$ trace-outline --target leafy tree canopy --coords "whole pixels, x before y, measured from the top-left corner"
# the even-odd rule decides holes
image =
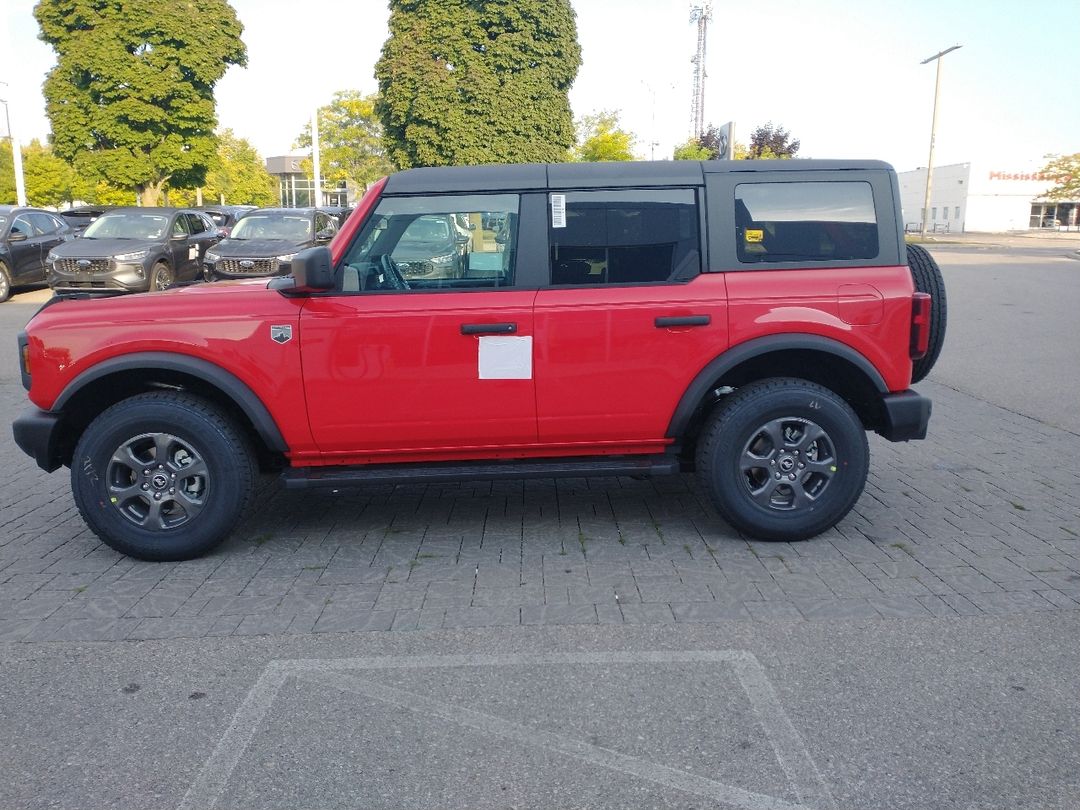
[[[752,132],[748,149],[748,159],[785,159],[794,158],[800,146],[800,141],[796,139],[792,140],[789,132],[778,125],[769,122],[759,127]]]
[[[11,141],[7,139],[0,139],[0,204],[7,205],[13,205],[17,204],[17,198]]]
[[[683,144],[675,147],[673,155],[673,159],[678,160],[693,160],[698,161],[714,159],[715,155],[712,150],[702,144],[700,138],[691,138]]]
[[[1052,200],[1073,200],[1080,199],[1080,153],[1068,155],[1047,155],[1048,162],[1041,173],[1053,176],[1056,180],[1056,185],[1047,192],[1045,196]]]
[[[568,94],[582,60],[571,0],[390,0],[390,33],[376,66],[380,94],[375,108],[383,124],[389,160],[400,167],[509,162],[553,162],[564,160],[575,139]]]
[[[709,160],[720,159],[723,152],[722,135],[721,128],[711,124],[707,129],[698,136],[690,138],[685,144],[676,147],[673,157],[677,160]],[[749,154],[746,146],[737,140],[733,149],[733,159],[739,160],[748,158]]]
[[[65,203],[70,205],[77,198],[78,176],[70,164],[53,154],[52,150],[35,139],[23,151],[24,176],[28,204],[32,206],[45,207],[58,207]]]
[[[336,92],[330,104],[319,108],[320,171],[324,180],[334,183],[346,180],[363,189],[395,169],[387,156],[383,138],[382,126],[375,110],[377,95],[365,96],[355,90]],[[310,121],[296,140],[296,148],[311,148]],[[311,177],[312,173],[311,160],[302,161],[302,167]]]
[[[633,135],[620,127],[618,111],[602,111],[582,118],[577,124],[578,142],[572,154],[573,160],[586,161],[626,161],[635,160],[632,150],[635,139]]]
[[[278,198],[276,182],[266,169],[264,161],[257,151],[246,139],[237,137],[231,129],[224,129],[217,134],[217,153],[203,187],[203,199],[206,204],[221,203],[235,205],[255,205],[263,207],[277,204]],[[197,195],[193,189],[174,189],[170,181],[169,200],[172,205],[195,205]]]
[[[72,163],[81,175],[137,189],[145,204],[154,205],[165,182],[191,187],[202,184],[215,155],[216,112],[212,90],[230,65],[246,65],[246,49],[240,38],[242,26],[227,0],[186,0],[179,2],[140,0],[107,3],[102,0],[40,0],[33,11],[41,29],[40,37],[57,51],[57,63],[46,78],[44,89],[55,154]]]

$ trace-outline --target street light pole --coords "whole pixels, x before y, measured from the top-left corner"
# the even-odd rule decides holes
[[[24,179],[21,150],[21,146],[14,136],[11,128],[8,101],[0,99],[5,108],[5,118],[7,135],[11,143],[12,149],[16,187],[17,205],[26,206],[27,202]],[[1,85],[8,86],[7,82],[0,81]]]
[[[957,44],[938,53],[924,60],[920,64],[924,65],[932,61],[937,61],[936,72],[933,113],[925,192],[924,205],[922,210],[921,235],[926,237],[931,197],[931,193],[935,142],[941,72],[941,57],[961,47],[961,45]]]

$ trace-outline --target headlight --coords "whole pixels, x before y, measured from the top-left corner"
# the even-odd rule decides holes
[[[204,261],[211,262],[216,262],[221,258],[218,254],[211,252],[207,252],[204,256]]]
[[[122,262],[139,260],[143,259],[149,255],[149,249],[140,250],[128,253],[115,255],[114,260]]]
[[[430,259],[431,263],[435,265],[447,265],[456,261],[459,255],[455,253],[450,253],[445,255],[435,256]]]
[[[295,257],[296,253],[292,253],[294,254],[289,254],[277,256],[276,259],[279,262],[291,262],[294,257]]]

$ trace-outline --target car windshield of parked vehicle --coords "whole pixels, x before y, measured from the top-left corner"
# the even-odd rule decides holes
[[[159,239],[163,237],[169,224],[169,217],[164,215],[137,213],[105,214],[88,226],[81,238],[92,239],[107,239],[111,238],[128,239]]]
[[[254,213],[246,216],[239,220],[233,228],[230,238],[240,240],[269,239],[301,242],[311,238],[313,225],[310,217],[301,215],[285,214]]]

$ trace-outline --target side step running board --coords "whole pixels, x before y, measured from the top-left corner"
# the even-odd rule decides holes
[[[668,455],[647,456],[571,458],[493,462],[453,462],[442,464],[399,464],[288,468],[281,475],[286,489],[357,487],[367,485],[434,483],[474,480],[644,475],[649,476],[673,474],[680,471],[679,459]]]

